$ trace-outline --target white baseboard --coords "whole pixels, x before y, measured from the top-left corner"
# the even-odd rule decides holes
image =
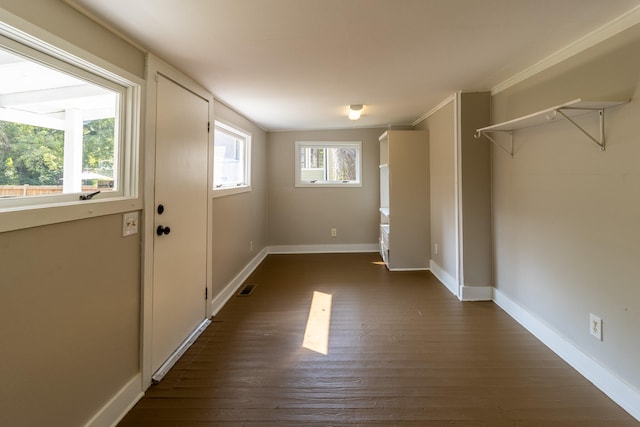
[[[423,267],[418,268],[389,268],[389,271],[400,272],[423,271],[430,271],[430,268],[428,267]]]
[[[458,285],[456,279],[448,273],[433,260],[430,260],[430,267],[431,271],[438,280],[443,283],[448,290],[457,297],[459,297],[458,292]]]
[[[490,286],[475,286],[463,285],[461,288],[460,300],[465,301],[493,301],[493,292],[494,288]]]
[[[264,248],[232,279],[222,292],[213,298],[211,302],[212,316],[215,316],[224,305],[238,290],[243,283],[260,264],[266,257],[269,253],[268,248]]]
[[[499,289],[494,289],[494,302],[542,342],[631,415],[640,421],[640,392],[612,373],[605,367],[590,357],[547,325],[533,316],[522,307],[505,295]]]
[[[143,396],[142,385],[142,375],[140,373],[135,376],[112,397],[85,425],[85,427],[115,427]]]
[[[379,247],[377,243],[372,244],[347,244],[325,245],[287,245],[269,246],[268,249],[269,254],[294,254],[317,253],[347,253],[370,252],[379,252]]]

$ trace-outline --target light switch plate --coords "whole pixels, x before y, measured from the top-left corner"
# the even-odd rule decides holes
[[[122,236],[124,237],[136,234],[138,233],[139,214],[140,213],[136,212],[123,213],[122,232]]]

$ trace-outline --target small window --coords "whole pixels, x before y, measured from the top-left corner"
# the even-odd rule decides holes
[[[218,196],[237,193],[239,192],[250,191],[250,172],[251,168],[250,159],[251,135],[248,133],[223,123],[216,121],[214,133],[213,176],[214,196]]]
[[[300,187],[312,187],[316,186],[333,187],[340,187],[345,186],[358,187],[362,186],[361,175],[361,141],[333,142],[303,142],[297,141],[295,144],[296,178],[295,186]]]

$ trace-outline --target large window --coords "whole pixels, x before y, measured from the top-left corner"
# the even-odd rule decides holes
[[[346,186],[361,186],[361,141],[335,142],[305,142],[297,141],[295,144],[296,178],[295,186],[303,187],[323,186],[327,187]]]
[[[214,156],[213,176],[214,196],[226,195],[250,190],[250,177],[251,165],[250,161],[251,139],[251,134],[226,124],[215,121],[213,158]]]
[[[133,118],[133,89],[98,72],[87,70],[44,51],[36,50],[0,35],[0,209],[76,201],[86,201],[134,195],[130,170],[122,166],[133,164],[126,154],[133,152],[134,139],[131,124],[127,126],[125,117]]]

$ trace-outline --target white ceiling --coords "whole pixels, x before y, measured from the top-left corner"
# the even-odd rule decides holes
[[[304,129],[341,129],[412,123],[457,90],[487,90],[639,5],[639,0],[154,0],[69,0],[184,72],[212,92],[214,96],[267,130]],[[357,123],[346,118],[348,104],[365,104],[363,116]]]

